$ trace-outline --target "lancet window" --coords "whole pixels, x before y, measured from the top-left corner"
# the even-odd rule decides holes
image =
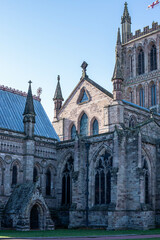
[[[151,106],[157,105],[156,104],[156,87],[154,83],[151,87]]]
[[[62,205],[69,205],[67,206],[71,205],[72,201],[72,182],[73,166],[73,159],[74,158],[70,157],[67,162],[63,171],[62,178]]]
[[[144,89],[142,88],[140,88],[139,93],[139,105],[143,107],[144,107]]]
[[[46,195],[49,195],[47,196],[51,195],[51,172],[49,168],[46,173]]]
[[[148,165],[146,160],[144,160],[144,186],[145,190],[144,188],[145,192],[144,190],[145,194],[145,203],[148,204],[149,202],[149,172]]]
[[[75,139],[76,135],[76,128],[74,124],[71,129],[71,138],[72,140]]]
[[[98,164],[95,170],[95,203],[96,205],[109,204],[111,201],[111,174],[112,162],[112,158],[111,154],[106,151],[105,152],[103,155],[101,155],[98,161]]]
[[[140,49],[138,55],[138,75],[140,75],[144,73],[144,53],[142,49]]]
[[[83,136],[87,136],[88,134],[88,118],[86,114],[84,113],[81,118],[80,123],[80,134]]]
[[[97,120],[95,119],[93,123],[93,130],[92,128],[93,135],[97,135],[99,132],[99,125]]]
[[[38,179],[38,172],[36,167],[34,167],[33,172],[33,182],[36,182]]]
[[[12,183],[13,185],[17,184],[17,176],[18,170],[17,172],[17,167],[18,166],[14,165],[12,171]]]
[[[150,71],[156,70],[157,68],[157,53],[156,46],[154,45],[152,45],[150,53]]]

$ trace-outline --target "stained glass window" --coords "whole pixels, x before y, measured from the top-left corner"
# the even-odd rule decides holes
[[[141,48],[138,54],[138,75],[140,75],[144,73],[144,53],[142,49]]]
[[[95,204],[101,205],[104,204],[109,204],[111,201],[111,175],[112,159],[111,155],[106,151],[100,158],[98,162],[98,165],[96,169],[95,178]]]
[[[88,134],[88,118],[86,114],[84,113],[82,117],[81,116],[80,125],[80,134],[83,136],[87,136]]]
[[[99,128],[98,121],[95,119],[93,123],[93,135],[97,135],[99,132]]]
[[[71,129],[71,139],[75,139],[76,135],[76,128],[74,124]]]
[[[80,102],[81,103],[85,102],[89,100],[87,95],[85,91],[84,91],[81,99]]]
[[[154,83],[151,87],[151,106],[157,105],[156,104],[156,87]]]
[[[157,55],[156,46],[154,45],[152,45],[150,53],[150,71],[156,70],[157,68]]]
[[[62,205],[71,205],[72,201],[72,181],[73,165],[73,159],[74,158],[70,157],[67,162],[64,169],[62,176]]]
[[[17,184],[17,166],[15,165],[13,166],[12,177],[12,184]]]

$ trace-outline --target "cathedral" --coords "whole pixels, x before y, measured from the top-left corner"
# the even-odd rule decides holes
[[[113,93],[111,93],[89,78],[87,71],[88,64],[84,61],[81,66],[82,70],[82,75],[78,83],[63,104],[63,93],[60,84],[60,76],[58,76],[54,97],[54,116],[52,124],[49,120],[41,104],[40,97],[32,95],[31,80],[29,84],[28,93],[23,92],[0,85],[0,229],[9,228],[25,231],[32,229],[52,230],[56,227],[65,227],[70,228],[85,227],[104,228],[108,230],[127,229],[139,229],[146,230],[160,226],[160,175],[158,171],[160,165],[160,26],[157,22],[152,22],[152,27],[147,26],[142,30],[137,30],[134,35],[131,31],[131,17],[129,13],[127,3],[125,3],[123,15],[121,19],[121,32],[118,28],[116,47],[116,55],[115,66],[112,79],[113,87]]]

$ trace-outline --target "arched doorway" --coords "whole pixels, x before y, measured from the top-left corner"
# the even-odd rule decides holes
[[[39,229],[39,211],[37,210],[39,210],[37,205],[34,205],[31,210],[30,215],[30,229]]]

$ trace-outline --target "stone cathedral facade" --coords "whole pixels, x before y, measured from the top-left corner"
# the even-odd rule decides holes
[[[121,19],[122,30],[118,29],[116,48],[116,61],[112,79],[113,87],[113,94],[109,92],[87,76],[87,62],[82,63],[82,75],[79,82],[64,103],[60,83],[60,75],[58,81],[54,97],[54,118],[51,124],[42,106],[38,97],[32,95],[30,82],[27,94],[0,85],[0,227],[15,228],[19,230],[42,229],[53,229],[57,226],[72,228],[77,227],[103,227],[107,229],[148,229],[160,226],[160,107],[160,25],[154,22],[151,28],[145,26],[143,31],[137,30],[134,35],[131,31],[131,18],[128,11],[127,3],[125,3],[123,15]]]

